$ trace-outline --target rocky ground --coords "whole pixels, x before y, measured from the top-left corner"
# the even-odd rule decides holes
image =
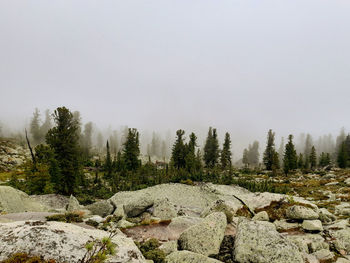
[[[338,175],[336,171],[324,176],[331,179],[313,178],[308,180],[337,180],[338,184],[321,184],[326,187],[320,195],[300,197],[305,190],[301,189],[294,196],[269,193],[254,193],[237,186],[216,185],[203,183],[193,186],[181,184],[165,184],[131,192],[120,192],[107,200],[102,200],[84,207],[72,196],[68,198],[56,195],[31,196],[7,186],[0,186],[0,209],[3,213],[0,217],[0,261],[16,252],[25,252],[53,258],[60,262],[78,262],[85,251],[84,246],[87,241],[110,235],[108,231],[117,231],[112,241],[117,245],[117,254],[110,258],[108,262],[147,262],[135,242],[143,242],[151,238],[157,238],[161,244],[159,248],[165,256],[165,262],[277,262],[350,262],[350,228],[348,218],[350,211],[350,204],[342,199],[346,186],[346,174]],[[46,222],[46,215],[68,212],[78,212],[85,217],[83,223]],[[328,187],[340,186],[337,190],[327,196]],[[291,185],[299,183],[299,178],[291,179]],[[329,209],[325,208],[325,204],[330,204]],[[317,191],[310,187],[307,191]]]

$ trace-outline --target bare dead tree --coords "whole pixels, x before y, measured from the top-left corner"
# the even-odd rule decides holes
[[[25,128],[25,132],[27,144],[29,148],[31,155],[33,163],[34,169],[35,171],[36,169],[36,159],[31,146],[30,143],[29,139],[28,138],[27,131]]]

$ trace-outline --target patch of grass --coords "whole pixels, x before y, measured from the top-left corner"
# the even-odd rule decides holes
[[[243,207],[239,209],[236,211],[236,215],[234,216],[240,216],[248,218],[252,218],[252,217],[251,213],[247,207],[248,206],[243,206]]]
[[[286,218],[286,210],[290,207],[296,205],[312,208],[310,205],[293,201],[292,202],[280,201],[272,201],[270,205],[262,208],[256,209],[255,212],[256,213],[263,211],[266,211],[269,217],[269,220],[272,222],[276,220],[280,220]]]
[[[99,223],[93,220],[90,219],[85,222],[88,226],[89,225],[92,226],[96,228],[99,226]]]
[[[3,263],[57,263],[56,261],[52,259],[48,260],[44,260],[43,257],[35,256],[31,256],[26,253],[17,253],[15,254],[14,254],[9,258],[3,261],[0,262]]]
[[[56,221],[69,223],[76,222],[83,222],[82,215],[78,213],[67,213],[63,214],[57,214],[49,216],[46,217],[46,220],[49,221]]]
[[[146,259],[153,260],[154,263],[164,263],[165,261],[165,253],[161,250],[159,248],[160,244],[158,240],[154,238],[152,238],[143,243],[137,242],[134,243],[138,246],[138,247]]]
[[[275,183],[270,180],[266,180],[266,179],[260,182],[243,178],[233,180],[233,184],[234,184],[247,189],[252,192],[265,192],[278,193],[285,194],[289,192],[290,192],[290,188],[286,185],[282,185],[282,186]]]

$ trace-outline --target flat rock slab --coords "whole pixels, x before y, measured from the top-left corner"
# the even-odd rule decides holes
[[[109,236],[109,233],[101,230],[97,230],[85,229],[75,225],[59,222],[21,221],[12,223],[0,224],[0,261],[4,260],[14,253],[23,252],[42,256],[46,259],[54,259],[59,262],[63,262],[78,263],[83,257],[86,252],[85,243],[101,239]],[[112,243],[116,244],[116,255],[110,257],[107,262],[145,262],[144,258],[139,250],[131,239],[127,238],[124,234],[119,231],[112,239]]]

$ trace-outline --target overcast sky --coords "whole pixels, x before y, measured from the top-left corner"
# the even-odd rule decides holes
[[[71,109],[80,111],[84,121],[92,121],[101,127],[125,125],[142,129],[161,130],[183,128],[189,131],[206,130],[209,125],[217,127],[221,132],[230,131],[234,141],[249,142],[257,137],[264,139],[269,128],[276,130],[277,134],[286,136],[290,133],[309,132],[316,135],[327,133],[337,133],[342,126],[349,127],[350,109],[350,0],[285,0],[281,1],[251,0],[196,0],[156,0],[91,1],[35,0],[0,0],[0,121],[10,126],[28,121],[35,107],[44,110],[64,105]]]

